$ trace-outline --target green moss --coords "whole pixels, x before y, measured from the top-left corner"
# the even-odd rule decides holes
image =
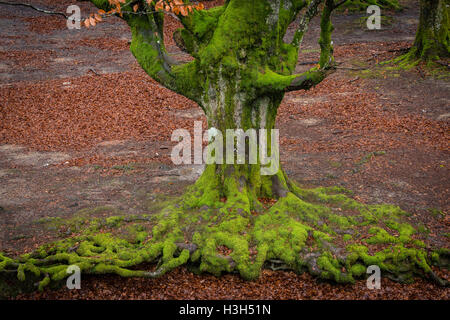
[[[184,208],[190,208],[206,206],[213,206],[219,202],[220,194],[220,190],[216,187],[218,183],[218,177],[216,174],[216,165],[207,165],[203,174],[197,181],[188,191],[184,197]]]
[[[51,282],[65,279],[68,265],[76,264],[86,274],[114,273],[126,277],[157,277],[183,264],[193,264],[196,269],[219,276],[225,272],[237,272],[246,280],[256,279],[267,261],[279,263],[298,272],[306,269],[315,275],[339,282],[354,282],[354,276],[361,276],[368,265],[377,264],[386,274],[409,281],[413,274],[428,276],[432,262],[446,264],[446,253],[434,249],[432,257],[427,256],[424,242],[412,238],[416,229],[404,219],[406,213],[396,206],[363,204],[351,198],[351,193],[340,187],[304,189],[289,180],[281,169],[273,176],[261,176],[261,164],[243,165],[207,165],[203,174],[180,199],[167,202],[155,215],[130,215],[107,208],[82,211],[66,221],[56,219],[46,222],[67,228],[72,237],[41,246],[32,253],[13,259],[0,254],[0,273],[16,273],[19,280],[38,276],[40,290]],[[332,25],[330,20],[333,1],[327,0],[322,12],[319,44],[321,48],[320,65],[302,74],[293,76],[299,47],[284,43],[283,37],[288,27],[307,2],[303,1],[280,2],[272,1],[229,1],[219,8],[193,14],[181,19],[186,29],[178,34],[196,60],[176,66],[167,59],[162,30],[163,15],[124,15],[132,33],[131,50],[141,66],[149,75],[167,87],[199,103],[206,113],[209,126],[224,130],[238,127],[274,129],[277,110],[287,89],[306,89],[322,81],[334,61],[331,40]],[[155,273],[138,269],[142,263],[159,263]],[[265,209],[260,200],[264,196],[277,202]],[[107,10],[109,6],[106,0],[93,0],[94,4]],[[362,242],[361,236],[367,226],[373,236]],[[225,253],[220,251],[221,246],[230,249]]]
[[[386,28],[386,26],[391,26],[393,25],[395,20],[394,17],[385,15],[381,15],[380,18],[381,19],[380,21],[382,28]],[[367,29],[367,22],[369,18],[369,16],[362,16],[364,17],[360,17],[355,20],[354,24],[364,29]]]
[[[108,217],[106,220],[106,224],[110,227],[115,227],[119,226],[122,221],[123,221],[123,217],[119,216],[111,216],[113,217]]]
[[[318,266],[322,269],[321,277],[325,279],[332,279],[339,283],[354,283],[354,279],[350,273],[343,272],[340,267],[340,263],[334,258],[332,256],[328,251],[319,257],[317,261]]]
[[[352,275],[353,275],[357,277],[361,276],[366,273],[366,268],[365,266],[358,263],[353,265],[352,264],[351,271]]]
[[[349,234],[345,234],[344,236],[343,234],[343,240],[346,241],[350,241],[352,238],[353,237]]]
[[[112,169],[119,170],[126,172],[128,172],[136,169],[134,168],[133,164],[129,164],[127,165],[114,165],[112,168]]]
[[[42,280],[40,281],[38,285],[38,289],[39,291],[43,291],[44,287],[46,287],[50,282],[50,277],[46,276],[48,277],[46,277]]]
[[[429,208],[428,210],[432,216],[436,217],[437,218],[441,218],[445,217],[445,213],[441,210],[434,208]]]

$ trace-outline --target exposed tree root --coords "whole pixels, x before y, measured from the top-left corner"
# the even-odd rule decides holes
[[[199,185],[194,186],[181,198],[168,204],[156,215],[123,216],[119,215],[106,218],[93,218],[78,231],[74,220],[62,222],[65,227],[69,227],[78,235],[42,246],[34,252],[14,259],[0,254],[0,273],[15,273],[23,282],[29,273],[41,278],[38,286],[41,290],[51,282],[59,281],[69,276],[66,270],[71,265],[77,265],[84,274],[117,274],[124,277],[137,277],[156,278],[179,266],[186,264],[195,265],[199,271],[211,273],[218,276],[224,272],[237,272],[244,278],[250,280],[257,278],[262,268],[267,267],[273,270],[293,270],[300,273],[306,271],[321,278],[343,283],[351,283],[357,278],[366,276],[366,268],[370,265],[378,265],[384,274],[399,281],[408,282],[413,280],[413,276],[420,275],[447,287],[448,281],[439,278],[431,268],[434,263],[448,268],[449,249],[430,248],[419,238],[416,229],[405,221],[406,213],[397,207],[388,205],[364,205],[349,197],[346,190],[339,188],[302,189],[287,180],[287,191],[272,206],[258,213],[248,211],[246,196],[241,194],[207,205],[188,207],[193,195],[199,200]],[[161,261],[155,271],[135,270],[140,264]]]

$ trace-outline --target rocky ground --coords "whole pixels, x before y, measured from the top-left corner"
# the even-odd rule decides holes
[[[170,162],[171,134],[176,127],[192,130],[194,121],[205,121],[200,108],[194,103],[160,86],[141,70],[128,50],[129,30],[119,19],[110,19],[92,29],[68,30],[60,17],[46,16],[27,8],[0,5],[0,250],[12,255],[30,251],[43,243],[56,238],[55,230],[47,229],[42,222],[51,217],[69,218],[81,209],[102,205],[113,206],[131,214],[147,212],[149,203],[163,195],[179,195],[201,174],[202,166],[175,166]],[[413,214],[413,220],[427,230],[430,243],[449,248],[449,140],[450,94],[448,78],[429,75],[427,70],[420,68],[409,71],[389,71],[375,66],[376,62],[390,59],[400,54],[411,45],[418,21],[418,6],[407,0],[407,8],[399,13],[386,12],[387,19],[381,30],[369,31],[359,22],[364,14],[340,13],[334,17],[335,32],[333,36],[336,60],[340,63],[337,72],[309,92],[300,91],[287,94],[279,110],[277,126],[280,130],[282,163],[288,175],[305,187],[340,185],[354,191],[356,200],[368,203],[392,203]],[[245,282],[233,274],[218,278],[207,275],[196,276],[182,267],[157,280],[123,279],[115,276],[85,277],[81,291],[53,290],[19,296],[24,299],[70,298],[215,299],[448,299],[450,291],[420,279],[410,286],[383,279],[382,290],[368,291],[363,280],[353,285],[338,285],[320,282],[308,275],[265,271],[257,282]],[[317,61],[319,47],[316,41],[319,30],[318,21],[313,22],[299,58],[299,72]],[[61,11],[74,1],[29,0],[34,4]],[[177,59],[188,59],[167,36],[167,48]],[[95,11],[89,3],[80,2],[83,14]],[[177,22],[169,18],[167,35],[177,27]]]

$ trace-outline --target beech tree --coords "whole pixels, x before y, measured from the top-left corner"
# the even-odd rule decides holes
[[[285,93],[293,90],[308,89],[322,81],[334,68],[331,39],[332,26],[330,16],[335,6],[334,1],[226,1],[225,5],[210,10],[194,11],[188,15],[178,14],[184,28],[178,31],[178,40],[195,61],[179,65],[168,56],[164,47],[163,30],[164,13],[154,12],[158,3],[144,1],[135,7],[136,13],[132,8],[135,1],[121,7],[121,12],[128,10],[134,14],[123,14],[123,18],[130,26],[132,34],[131,51],[141,66],[151,77],[170,89],[197,102],[206,114],[208,125],[225,133],[227,129],[274,129],[277,110]],[[222,198],[227,198],[226,205],[232,211],[238,210],[242,215],[261,210],[262,206],[257,198],[273,198],[286,195],[292,190],[282,169],[272,176],[261,175],[261,164],[247,165],[208,164],[203,174],[186,196],[193,207],[216,207]],[[318,12],[322,2],[320,45],[321,53],[319,64],[307,72],[295,74],[299,47],[309,22]],[[288,43],[282,41],[288,27],[303,7],[307,9],[292,41]],[[94,4],[102,10],[109,11],[113,9],[109,0],[92,0]],[[267,139],[270,146],[271,138],[269,130]]]
[[[400,281],[412,281],[414,274],[431,278],[442,284],[449,284],[434,273],[430,266],[446,264],[449,250],[429,247],[420,239],[413,237],[417,229],[403,218],[408,214],[394,205],[367,205],[353,199],[350,192],[340,187],[302,189],[288,177],[281,167],[272,175],[261,175],[262,161],[258,155],[257,163],[208,164],[199,179],[180,197],[165,204],[159,213],[152,215],[131,215],[119,214],[106,218],[93,218],[86,224],[86,214],[61,223],[77,231],[78,235],[43,246],[34,252],[15,259],[0,255],[0,271],[17,272],[19,279],[25,280],[27,272],[40,278],[39,287],[67,277],[67,266],[75,264],[85,273],[114,273],[124,276],[157,277],[185,263],[195,270],[219,275],[223,272],[236,272],[246,279],[256,279],[262,268],[291,269],[297,272],[308,271],[312,274],[339,282],[353,282],[355,278],[365,277],[367,265],[378,265],[385,275]],[[266,138],[270,147],[278,108],[286,92],[309,89],[324,80],[334,69],[331,14],[341,2],[330,0],[228,0],[221,6],[206,10],[197,4],[190,4],[186,1],[90,0],[101,10],[84,22],[86,26],[96,25],[105,15],[117,15],[128,23],[132,32],[131,51],[142,68],[154,79],[164,86],[198,103],[205,113],[209,127],[225,132],[229,129],[268,129]],[[295,72],[300,47],[309,23],[316,15],[320,16],[320,62],[311,69],[299,74]],[[193,61],[180,64],[169,56],[164,46],[164,15],[169,12],[179,19],[184,27],[175,33],[178,44],[193,56]],[[155,271],[139,270],[136,266],[145,262],[159,262]],[[289,24],[298,21],[293,39],[288,42],[284,41]],[[126,227],[126,237],[112,231]],[[370,237],[364,239],[362,230],[368,228]]]

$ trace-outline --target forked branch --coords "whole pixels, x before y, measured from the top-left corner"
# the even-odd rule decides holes
[[[306,72],[292,76],[292,81],[285,87],[285,91],[307,90],[323,81],[327,76],[335,71],[333,53],[333,48],[331,38],[333,27],[331,21],[331,13],[336,7],[333,0],[326,0],[322,13],[320,25],[321,29],[319,43],[321,48],[321,52],[319,61],[319,65]],[[300,24],[293,41],[294,44],[300,45],[301,41],[310,21],[317,13],[319,4],[324,1],[324,0],[313,0],[310,4],[305,14],[301,20]]]

